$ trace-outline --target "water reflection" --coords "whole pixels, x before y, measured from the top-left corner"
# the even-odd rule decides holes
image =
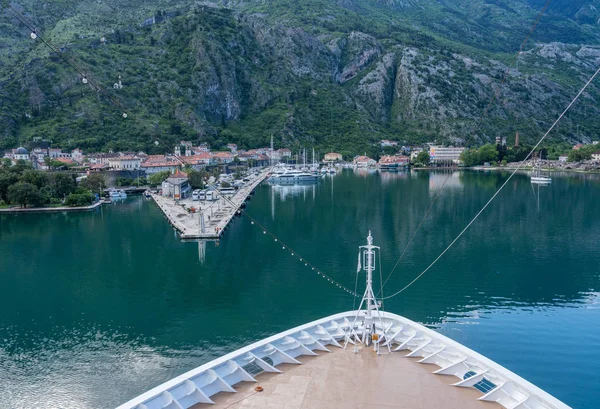
[[[435,194],[437,190],[442,188],[449,189],[459,189],[463,188],[463,180],[460,175],[465,172],[447,171],[440,172],[429,172],[429,188],[431,193]]]

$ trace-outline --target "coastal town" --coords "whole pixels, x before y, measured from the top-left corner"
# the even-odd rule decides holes
[[[181,140],[169,153],[159,155],[142,152],[86,152],[78,148],[68,151],[53,147],[43,140],[33,141],[28,148],[20,146],[4,153],[0,177],[0,212],[36,212],[91,210],[103,204],[125,198],[128,194],[137,193],[153,199],[170,223],[184,239],[219,238],[232,219],[242,211],[246,201],[258,185],[279,169],[301,169],[312,172],[304,180],[316,180],[320,173],[336,173],[335,167],[378,170],[382,172],[392,172],[410,169],[494,168],[499,169],[513,169],[518,166],[525,169],[568,170],[591,172],[600,171],[600,145],[596,142],[587,145],[579,144],[572,146],[569,152],[552,159],[547,151],[541,149],[528,158],[531,148],[519,146],[518,133],[514,145],[507,146],[506,138],[496,138],[495,144],[488,144],[475,149],[429,143],[419,146],[404,146],[398,141],[382,140],[378,143],[376,156],[358,155],[350,158],[336,152],[330,152],[308,158],[305,148],[294,154],[290,148],[263,147],[245,150],[232,143],[227,144],[226,150],[212,150],[208,144]],[[296,182],[302,180],[287,174]]]

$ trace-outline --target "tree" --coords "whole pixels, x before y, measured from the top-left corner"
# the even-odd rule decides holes
[[[56,196],[60,198],[64,197],[73,192],[77,188],[75,180],[73,176],[65,173],[54,173],[50,180],[51,184],[54,189]]]
[[[16,161],[15,165],[12,166],[8,169],[13,173],[19,175],[19,176],[23,174],[23,172],[27,170],[32,169],[32,167],[31,163],[21,159]]]
[[[24,171],[20,178],[20,181],[30,183],[34,185],[38,188],[42,188],[44,186],[48,184],[48,177],[46,173],[38,170],[29,169]]]
[[[498,160],[499,153],[495,144],[486,144],[479,148],[478,151],[479,160],[479,164],[482,164],[486,162],[493,162]]]
[[[47,163],[50,169],[62,169],[67,167],[67,165],[61,161],[54,159],[49,159]]]
[[[483,164],[487,162],[497,162],[499,155],[496,145],[492,144],[487,144],[482,146],[478,149],[467,149],[462,152],[461,156],[461,160],[465,166],[472,166],[479,165]]]
[[[19,204],[23,207],[27,207],[28,204],[39,205],[41,200],[41,197],[37,187],[31,183],[23,182],[18,182],[8,188],[8,197],[11,202]]]
[[[144,177],[139,177],[135,179],[134,179],[132,183],[132,185],[139,186],[143,186],[147,185],[147,179]]]
[[[203,172],[199,172],[193,170],[188,173],[188,180],[190,184],[190,186],[194,189],[202,189],[204,186],[204,176]]]
[[[155,187],[160,184],[171,175],[169,171],[161,171],[163,172],[158,172],[149,176],[147,179],[150,186]]]
[[[422,151],[417,154],[416,159],[416,163],[426,166],[429,164],[430,158],[429,152],[425,150]]]
[[[0,169],[0,200],[8,201],[8,191],[11,185],[15,184],[18,180],[18,176],[15,174],[4,169]]]
[[[580,162],[582,161],[591,159],[591,153],[588,153],[580,149],[578,150],[571,150],[568,155],[568,162]]]
[[[123,177],[118,177],[115,182],[117,186],[121,186],[119,187],[126,186],[131,186],[133,181],[131,178]]]
[[[81,181],[80,186],[91,191],[95,193],[102,193],[103,188],[106,186],[106,180],[104,175],[100,173],[92,173],[86,178]]]
[[[76,193],[72,193],[67,196],[65,202],[66,205],[72,207],[85,206],[89,206],[92,201],[92,193],[89,191],[82,192],[81,190]]]

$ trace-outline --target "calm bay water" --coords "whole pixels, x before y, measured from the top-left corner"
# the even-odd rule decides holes
[[[323,316],[352,308],[353,298],[322,280],[245,218],[236,218],[220,243],[181,243],[154,204],[136,196],[89,214],[0,215],[0,408],[111,408],[181,373],[260,338]],[[526,176],[518,174],[466,234],[423,278],[401,295],[386,302],[386,309],[426,324],[502,364],[575,408],[597,408],[600,392],[600,177],[589,175],[555,175],[551,186],[533,189]],[[313,187],[259,188],[246,210],[298,253],[348,287],[354,287],[357,249],[371,229],[377,245],[381,245],[383,274],[387,275],[444,181],[445,173],[356,174],[348,170]],[[431,213],[383,292],[389,294],[412,280],[445,248],[508,175],[497,173],[456,172],[451,175]]]

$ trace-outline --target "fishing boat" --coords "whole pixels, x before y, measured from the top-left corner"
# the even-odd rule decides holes
[[[373,274],[379,247],[374,246],[370,231],[365,245],[360,247],[357,272],[365,271],[366,286],[358,309],[334,314],[263,339],[213,360],[172,379],[132,399],[116,409],[259,408],[449,408],[565,409],[570,407],[492,360],[437,332],[400,315],[383,310],[373,290]]]

